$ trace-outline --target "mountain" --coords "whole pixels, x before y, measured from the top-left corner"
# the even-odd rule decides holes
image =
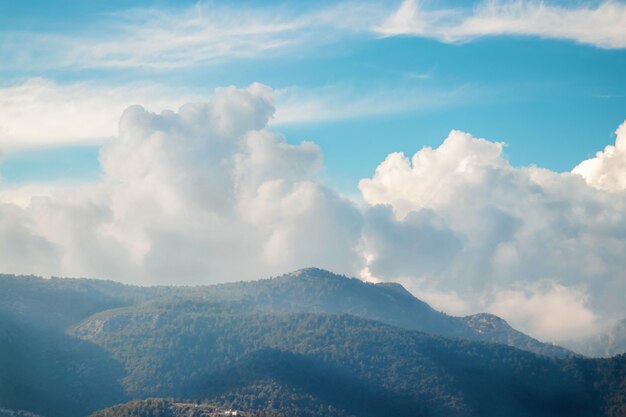
[[[168,401],[178,404],[202,401],[226,409],[235,409],[261,416],[428,416],[626,416],[626,356],[593,360],[572,356],[560,359],[555,355],[540,355],[505,345],[535,340],[513,330],[502,320],[489,314],[457,318],[437,312],[396,284],[371,284],[316,269],[306,269],[272,279],[199,287],[133,287],[107,281],[0,276],[0,408],[28,410],[50,417],[84,416],[102,409],[101,413],[134,412],[155,406],[153,416],[158,416],[158,405]],[[130,403],[111,410],[112,405],[149,397],[176,398]]]
[[[96,408],[110,405],[112,401],[121,401],[125,399],[121,385],[117,381],[123,374],[124,370],[108,353],[94,345],[70,336],[64,332],[67,327],[97,312],[130,304],[130,299],[134,289],[118,284],[102,281],[53,279],[49,280],[33,277],[19,277],[2,275],[0,279],[0,408],[35,411],[46,416],[69,415],[81,415],[90,407]]]
[[[80,279],[58,279],[45,280],[34,277],[22,277],[0,276],[0,288],[7,288],[0,296],[0,306],[9,311],[21,311],[23,316],[43,317],[48,321],[53,320],[55,326],[65,327],[97,312],[154,300],[169,302],[199,300],[232,306],[249,311],[276,313],[299,312],[349,314],[378,321],[411,330],[417,330],[439,335],[495,343],[500,343],[550,357],[566,357],[576,354],[564,348],[541,342],[510,327],[506,321],[496,316],[484,313],[466,317],[453,317],[437,311],[415,297],[398,283],[368,283],[355,278],[350,278],[315,268],[307,268],[274,278],[255,281],[192,287],[135,287],[108,281]]]
[[[505,346],[445,338],[407,330],[353,316],[304,313],[275,315],[224,313],[201,304],[189,303],[174,310],[166,305],[152,305],[95,315],[73,329],[73,333],[102,347],[125,367],[127,374],[123,381],[125,391],[132,397],[149,397],[203,398],[219,404],[228,403],[239,409],[255,409],[262,406],[264,411],[297,410],[296,415],[315,417],[321,415],[341,416],[420,415],[443,416],[601,416],[608,400],[622,395],[618,385],[626,376],[626,358],[615,359],[618,372],[596,387],[598,363],[576,358],[557,361]],[[320,406],[323,411],[331,407],[337,412],[320,414]]]
[[[514,347],[531,352],[550,357],[562,358],[576,355],[576,353],[562,347],[548,343],[543,343],[525,334],[514,329],[503,319],[492,314],[483,313],[457,318],[472,330],[466,334],[459,336],[460,337],[472,340],[479,340],[491,343],[499,343]],[[446,336],[452,336],[442,332],[441,335]]]
[[[565,357],[575,355],[573,352],[561,347],[540,342],[510,327],[505,320],[489,314],[481,314],[465,317],[453,317],[435,310],[422,301],[416,298],[398,283],[368,283],[355,278],[349,278],[316,268],[307,268],[275,278],[249,282],[243,282],[195,288],[184,296],[210,301],[231,302],[239,302],[240,308],[273,313],[302,312],[342,314],[349,314],[378,321],[411,330],[416,330],[448,337],[453,337],[495,343],[500,343],[550,357]]]
[[[41,325],[50,328],[64,328],[97,312],[142,302],[166,293],[166,289],[162,287],[143,288],[125,285],[111,281],[87,279],[69,279],[59,278],[43,279],[39,277],[6,275],[0,274],[0,313],[13,315],[28,323]]]

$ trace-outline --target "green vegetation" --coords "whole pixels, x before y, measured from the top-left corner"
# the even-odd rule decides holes
[[[579,365],[594,362],[575,359],[561,361],[541,357],[504,346],[440,338],[346,315],[304,314],[267,315],[204,314],[189,306],[183,310],[138,309],[109,316],[98,332],[89,333],[90,321],[83,323],[75,331],[109,351],[123,364],[128,373],[124,381],[125,388],[132,396],[164,396],[182,398],[204,398],[214,401],[227,400],[241,408],[257,408],[253,398],[260,396],[259,387],[264,387],[264,397],[276,396],[282,410],[292,403],[281,394],[285,387],[292,389],[300,402],[307,396],[312,400],[300,406],[331,405],[339,411],[335,415],[380,416],[387,411],[400,416],[420,415],[515,416],[599,415],[603,406],[602,397],[589,387]],[[326,409],[320,414],[314,409],[309,416],[328,415]],[[281,388],[276,393],[271,387]]]
[[[622,416],[626,415],[626,356],[595,360],[573,357],[562,359],[535,354],[508,346],[456,337],[450,338],[413,330],[417,327],[441,326],[440,331],[471,332],[471,328],[490,326],[512,338],[516,336],[493,316],[473,316],[462,320],[438,313],[397,286],[367,284],[317,270],[309,270],[271,280],[206,287],[162,288],[139,288],[101,281],[0,277],[0,407],[33,411],[49,417],[108,416],[194,416],[203,411],[194,404],[204,402],[206,407],[241,410],[251,416],[357,417],[394,416]],[[106,408],[135,398],[151,398]]]

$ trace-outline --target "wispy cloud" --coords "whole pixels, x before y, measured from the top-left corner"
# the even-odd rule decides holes
[[[0,88],[0,148],[17,148],[103,141],[107,140],[116,135],[119,117],[126,107],[140,102],[150,109],[177,108],[186,102],[200,100],[198,95],[160,86],[144,84],[137,84],[113,86],[87,82],[60,84],[50,80],[41,78],[32,78],[21,84]]]
[[[428,9],[415,0],[405,0],[397,11],[386,18],[383,23],[375,27],[375,31],[384,36],[407,35],[420,36],[434,38],[444,42],[462,42],[485,36],[515,35],[570,40],[603,48],[626,48],[626,4],[612,1],[605,1],[593,6],[578,5],[571,7],[552,5],[542,1],[529,1],[525,0],[509,1],[490,0],[468,9]]]
[[[0,148],[9,149],[100,142],[105,142],[117,135],[117,122],[124,109],[133,104],[141,103],[149,110],[171,109],[176,111],[183,103],[203,101],[212,92],[208,89],[202,91],[185,88],[174,88],[152,83],[109,85],[91,82],[59,83],[43,78],[32,78],[21,84],[0,88]],[[270,124],[275,126],[347,120],[462,104],[471,96],[474,100],[485,92],[471,86],[463,86],[442,90],[427,89],[417,86],[409,89],[389,88],[374,86],[367,90],[353,88],[342,85],[330,85],[317,88],[288,87],[274,91],[274,98],[277,111]]]
[[[470,96],[475,99],[492,93],[470,85],[437,90],[430,88],[413,87],[401,89],[397,87],[391,88],[373,87],[369,90],[360,90],[344,86],[328,86],[313,90],[307,90],[297,87],[276,90],[277,111],[272,125],[281,125],[320,122],[328,122],[374,116],[380,116],[424,109],[432,109],[463,104]]]
[[[0,68],[35,69],[70,68],[74,70],[94,68],[104,69],[147,68],[170,69],[191,67],[245,58],[272,57],[283,54],[301,53],[313,47],[344,41],[354,36],[386,36],[407,35],[429,37],[445,42],[465,42],[479,37],[510,35],[565,39],[606,48],[626,48],[626,3],[605,1],[593,6],[563,6],[528,0],[507,1],[491,0],[479,3],[473,8],[437,8],[422,6],[417,0],[406,0],[396,9],[396,4],[379,2],[344,2],[320,8],[284,5],[246,7],[232,4],[200,3],[192,7],[164,9],[152,8],[138,8],[101,16],[80,33],[0,31]]]
[[[38,68],[61,67],[82,68],[130,68],[137,67],[160,68],[178,68],[238,58],[246,58],[293,50],[301,45],[322,44],[334,41],[356,31],[367,32],[387,10],[376,4],[345,3],[314,10],[296,10],[283,6],[245,8],[232,5],[222,5],[213,2],[198,4],[191,8],[166,10],[154,8],[133,9],[109,15],[90,30],[80,36],[55,33],[50,34],[13,32],[3,34],[0,44],[0,55],[9,58],[4,64],[22,66],[31,65]]]

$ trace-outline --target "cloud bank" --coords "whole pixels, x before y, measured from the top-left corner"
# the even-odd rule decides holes
[[[493,36],[533,36],[545,38],[569,40],[602,48],[626,48],[626,4],[613,1],[604,1],[592,6],[577,5],[572,8],[540,1],[516,0],[511,1],[489,0],[467,9],[428,9],[416,0],[405,0],[398,10],[389,16],[374,30],[384,36],[406,35],[432,38],[445,42],[466,42],[480,37]]]
[[[218,88],[209,101],[185,103],[176,111],[151,112],[138,105],[129,106],[120,117],[118,134],[101,149],[102,180],[82,185],[34,184],[19,186],[0,185],[0,270],[9,273],[101,277],[142,284],[194,284],[258,278],[312,265],[367,279],[400,281],[420,297],[455,315],[487,310],[505,317],[515,326],[545,340],[564,341],[589,335],[600,324],[626,316],[621,295],[626,292],[626,189],[623,177],[626,167],[623,155],[624,125],[618,129],[616,143],[569,173],[558,173],[535,167],[513,168],[502,155],[503,144],[453,130],[439,147],[419,149],[411,158],[399,153],[390,154],[377,168],[373,176],[359,182],[364,204],[358,205],[324,185],[322,178],[323,155],[313,142],[292,144],[266,126],[275,113],[274,92],[262,84],[253,84],[246,88]]]

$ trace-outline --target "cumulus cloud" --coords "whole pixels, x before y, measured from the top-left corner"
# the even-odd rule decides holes
[[[370,255],[367,267],[369,274],[387,280],[393,280],[399,277],[414,276],[420,276],[424,273],[439,273],[446,269],[448,262],[452,261],[462,247],[463,242],[434,211],[427,209],[409,212],[407,216],[400,220],[395,219],[389,206],[378,205],[366,210],[365,215],[366,222],[363,233],[364,251]]]
[[[120,117],[118,134],[101,148],[102,179],[81,185],[32,184],[23,186],[0,185],[0,268],[3,272],[114,278],[133,283],[209,283],[258,278],[312,265],[374,281],[398,281],[436,307],[458,315],[490,310],[531,334],[555,342],[585,336],[604,322],[626,316],[622,296],[626,291],[626,192],[620,184],[620,173],[626,171],[622,156],[623,126],[618,129],[616,143],[569,173],[558,173],[536,167],[512,167],[502,154],[503,144],[453,130],[438,148],[421,148],[410,158],[400,153],[391,154],[359,185],[364,201],[360,207],[321,183],[322,150],[312,142],[291,143],[267,127],[275,112],[274,93],[269,87],[255,83],[246,88],[217,88],[210,100],[185,103],[177,111],[165,110],[157,114],[137,105],[129,106]]]
[[[539,1],[523,0],[506,1],[494,0],[486,1],[470,9],[459,8],[453,9],[428,9],[415,0],[404,0],[398,10],[389,16],[374,30],[385,36],[408,35],[434,38],[444,42],[462,42],[485,36],[500,36],[504,35],[525,36],[570,40],[603,48],[626,48],[626,5],[620,2],[604,1],[594,6],[575,5],[568,7]]]
[[[574,168],[573,172],[582,176],[590,185],[603,190],[617,191],[626,189],[626,157],[626,121],[616,131],[616,140],[615,145],[609,145],[604,150],[597,153],[595,157],[582,162]]]
[[[24,271],[24,261],[29,263],[28,269],[29,273],[46,275],[59,270],[58,260],[61,248],[57,248],[34,229],[32,222],[27,213],[15,205],[7,204],[0,204],[0,264],[5,271]]]
[[[382,205],[393,211],[395,220],[372,236],[365,234],[368,253],[367,270],[384,279],[403,279],[417,294],[439,306],[457,311],[491,310],[535,334],[553,340],[584,333],[601,318],[625,315],[621,296],[626,290],[626,261],[621,254],[626,248],[626,193],[605,191],[588,185],[577,173],[558,173],[535,167],[515,168],[502,157],[503,144],[473,137],[467,133],[453,131],[438,148],[423,148],[410,159],[400,153],[391,154],[378,167],[373,177],[359,182],[363,197],[371,205]],[[436,228],[439,237],[428,237],[433,231],[421,230],[410,234],[408,224],[401,228],[407,234],[398,236],[395,227],[424,212],[436,214]],[[559,333],[557,324],[551,325],[552,314],[569,321]],[[507,298],[512,304],[529,306],[522,318],[521,309],[507,308]],[[464,303],[455,302],[456,297],[441,297],[442,293],[463,294]],[[412,244],[415,248],[413,257],[400,255]],[[398,250],[390,251],[387,241],[397,242]],[[551,282],[553,286],[533,287],[538,282]],[[572,316],[557,311],[572,307]],[[429,260],[419,259],[422,253],[430,253]],[[617,172],[626,170],[626,165],[613,167]],[[379,268],[391,259],[394,266]],[[453,240],[443,241],[440,236],[447,236]],[[427,249],[416,250],[425,242]],[[510,288],[525,288],[522,292]]]
[[[317,178],[322,159],[320,148],[308,141],[295,146],[265,128],[274,111],[272,90],[260,84],[254,84],[244,90],[231,87],[217,89],[210,101],[184,104],[177,112],[167,110],[157,114],[136,105],[126,109],[119,122],[119,135],[101,149],[102,180],[96,184],[53,189],[41,196],[34,190],[32,199],[25,199],[23,190],[5,189],[1,200],[7,211],[5,223],[14,227],[6,233],[22,230],[34,249],[1,264],[6,272],[44,272],[32,269],[28,253],[38,253],[49,247],[56,249],[47,273],[77,276],[117,277],[133,282],[211,282],[271,275],[313,264],[347,273],[358,267],[359,259],[356,250],[361,228],[361,216],[353,204],[320,184]]]

